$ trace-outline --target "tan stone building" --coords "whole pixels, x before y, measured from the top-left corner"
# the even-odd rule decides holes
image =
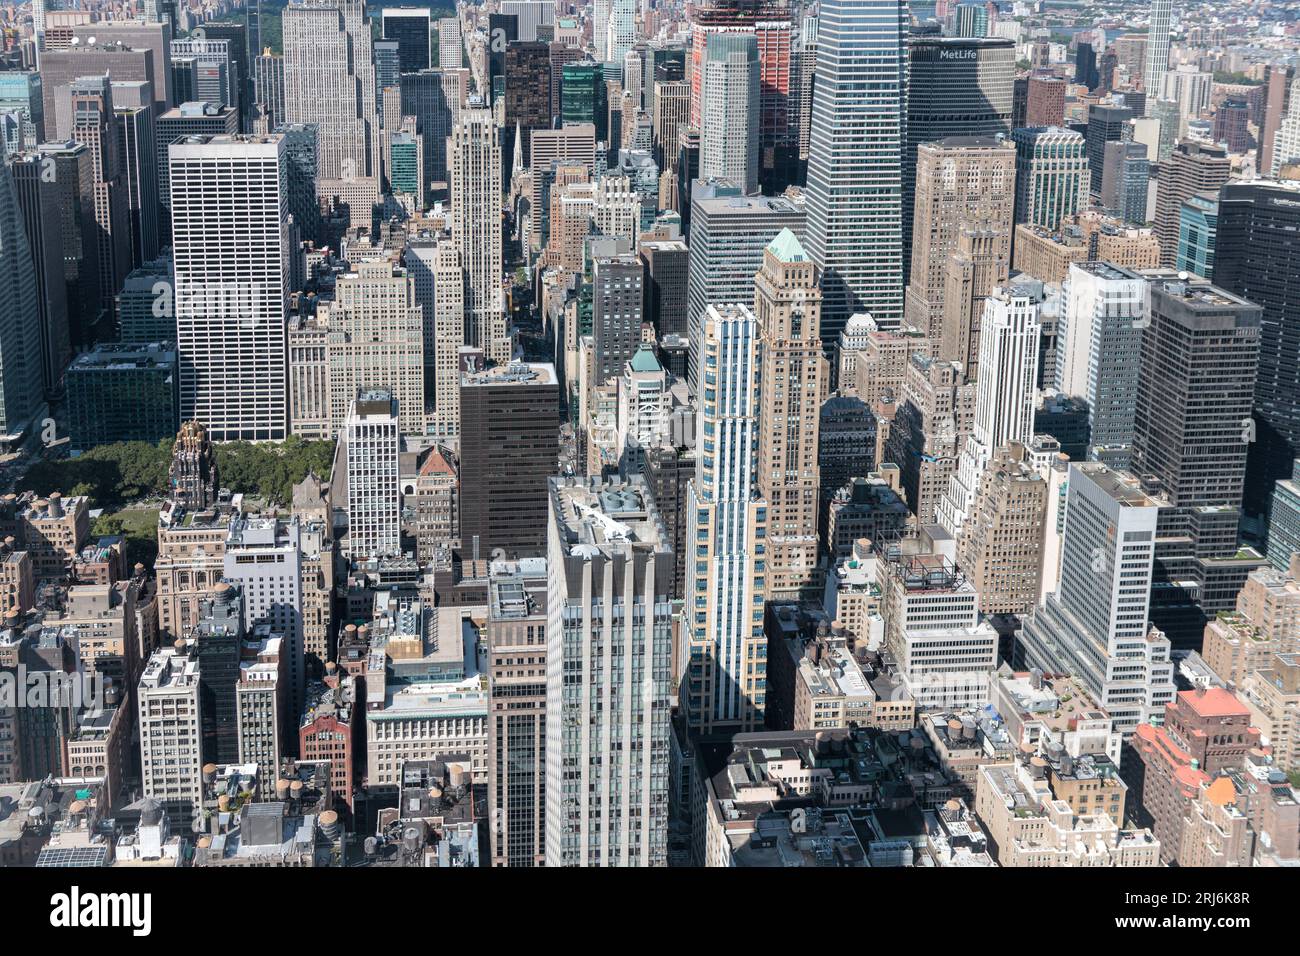
[[[968,574],[978,593],[980,610],[986,614],[1025,614],[1037,603],[1042,565],[1043,529],[1047,507],[1048,484],[1029,462],[1025,447],[1017,442],[998,450],[981,477],[969,516],[960,531],[958,563]]]

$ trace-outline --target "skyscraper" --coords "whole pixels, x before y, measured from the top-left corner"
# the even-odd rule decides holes
[[[819,446],[819,417],[828,371],[820,337],[821,294],[817,284],[817,270],[794,234],[786,228],[764,250],[763,264],[755,280],[755,310],[761,353],[762,405],[757,445],[758,461],[756,484],[759,497],[768,502],[767,572],[770,594],[775,598],[819,594],[825,577],[818,558]]]
[[[400,555],[400,501],[398,467],[400,436],[398,403],[388,389],[374,388],[357,392],[348,414],[342,434],[345,455],[348,517],[348,552],[355,559],[391,557]]]
[[[960,533],[972,506],[984,469],[999,449],[1012,442],[1027,446],[1033,432],[1033,407],[1036,390],[1041,323],[1036,293],[1028,287],[995,288],[985,301],[979,332],[979,360],[974,421],[946,493],[938,508],[939,523],[955,536]]]
[[[1295,335],[1300,326],[1300,269],[1296,268],[1300,251],[1300,184],[1290,182],[1225,184],[1219,194],[1213,277],[1216,285],[1261,307],[1260,352],[1254,404],[1255,440],[1249,449],[1244,506],[1247,515],[1257,520],[1266,513],[1275,480],[1290,478],[1293,460],[1300,457],[1300,385],[1295,378],[1300,359],[1300,344]]]
[[[763,726],[766,703],[766,640],[763,627],[763,607],[767,589],[766,560],[758,551],[766,548],[767,503],[757,495],[755,467],[759,450],[761,353],[757,321],[748,307],[741,305],[709,306],[703,317],[698,379],[701,383],[700,434],[713,437],[714,447],[698,455],[695,479],[690,483],[688,528],[695,528],[695,564],[688,568],[688,592],[702,596],[686,613],[688,659],[680,700],[690,728],[703,733],[731,729],[750,732]]]
[[[1102,104],[1098,103],[1091,106],[1088,113],[1086,140],[1090,178],[1090,191],[1095,196],[1100,196],[1106,147],[1108,143],[1131,138],[1131,120],[1134,114],[1128,107]]]
[[[1010,134],[1015,66],[1015,44],[1006,38],[913,36],[909,39],[906,102],[907,118],[903,202],[904,282],[908,282],[914,261],[914,234],[913,219],[917,171],[917,152],[921,145],[953,137],[993,137]]]
[[[363,0],[305,0],[287,5],[283,11],[285,121],[291,124],[314,124],[317,128],[318,182],[323,195],[338,194],[358,223],[370,224],[370,204],[377,198],[380,149],[370,28]]]
[[[944,309],[944,290],[949,256],[956,251],[959,230],[964,226],[991,229],[997,234],[998,255],[1008,264],[1010,259],[1010,237],[1014,209],[1015,149],[992,137],[956,136],[921,145],[917,152],[915,200],[916,219],[913,238],[911,279],[906,292],[906,313],[909,325],[925,331],[932,339],[939,340]]]
[[[665,866],[667,861],[671,669],[673,560],[664,526],[642,478],[623,483],[588,479],[556,479],[550,483],[547,556],[548,592],[546,639],[546,780],[545,861],[547,866]]]
[[[285,284],[288,268],[286,172],[283,136],[256,136],[195,136],[169,147],[175,275],[174,300],[181,365],[181,421],[196,419],[204,423],[215,440],[277,440],[287,436],[285,325]]]
[[[11,168],[5,163],[0,172],[0,442],[16,441],[24,434],[43,405],[44,390],[41,320],[39,294],[31,249],[24,226],[23,212],[16,195]]]
[[[1147,625],[1159,504],[1143,492],[1133,476],[1111,470],[1102,463],[1086,462],[1070,466],[1061,558],[1060,589],[1048,595],[1045,604],[1027,621],[1023,637],[1025,663],[1045,671],[1070,673],[1083,683],[1127,738],[1139,725],[1156,718],[1175,693],[1169,640]]]
[[[731,180],[747,194],[757,192],[759,175],[759,68],[757,43],[752,35],[741,33],[715,33],[708,36],[703,67],[702,92],[703,107],[710,120],[700,129],[700,178],[718,177]]]
[[[491,111],[486,109],[467,109],[462,112],[447,144],[450,179],[452,238],[460,250],[466,279],[465,311],[466,321],[465,343],[481,349],[492,361],[507,362],[512,356],[512,345],[508,334],[502,287],[503,265],[501,205],[501,148]]]
[[[1146,280],[1133,272],[1102,262],[1071,263],[1067,280],[1062,286],[1063,300],[1058,328],[1055,369],[1050,370],[1056,388],[1068,395],[1082,397],[1087,402],[1090,440],[1089,458],[1102,461],[1114,468],[1127,468],[1131,449],[1143,330],[1146,313]]]
[[[808,223],[807,250],[823,271],[823,341],[836,341],[849,316],[869,311],[882,329],[896,328],[903,316],[903,259],[902,226],[903,150],[909,17],[906,0],[828,0],[821,6],[818,22],[818,58],[807,183]]]
[[[1231,163],[1223,147],[1189,140],[1185,140],[1178,143],[1167,159],[1161,162],[1158,175],[1155,217],[1155,231],[1160,244],[1161,265],[1172,267],[1176,261],[1180,213],[1182,202],[1201,192],[1216,190],[1227,182],[1231,171]]]
[[[1169,71],[1170,25],[1172,9],[1172,0],[1152,0],[1150,7],[1150,16],[1148,33],[1145,51],[1144,77],[1143,88],[1147,95],[1146,103],[1150,104],[1160,91],[1164,75]]]
[[[1014,218],[1015,223],[1028,223],[1056,231],[1063,219],[1087,208],[1090,182],[1085,141],[1079,133],[1058,127],[1015,129],[1012,136],[1017,150],[1016,169],[1016,200]]]

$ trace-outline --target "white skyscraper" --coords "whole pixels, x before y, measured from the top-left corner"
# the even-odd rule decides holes
[[[464,55],[464,47],[459,18],[453,17],[446,17],[438,20],[437,25],[439,52],[439,66],[440,70],[460,69]]]
[[[1150,17],[1148,35],[1145,53],[1144,90],[1146,94],[1146,113],[1150,114],[1151,107],[1162,88],[1163,77],[1168,72],[1170,43],[1170,26],[1172,7],[1172,0],[1152,0],[1150,7]]]
[[[174,268],[174,306],[181,363],[180,419],[204,422],[213,440],[280,440],[287,436],[285,283],[288,270],[287,183],[283,136],[194,136],[169,146]]]
[[[813,96],[807,183],[808,226],[806,248],[823,273],[823,341],[835,341],[850,315],[868,311],[883,330],[895,328],[903,316],[902,189],[903,118],[906,114],[907,41],[910,21],[907,0],[823,0],[818,18],[816,75]]]
[[[612,6],[615,0],[592,0],[592,35],[595,52],[595,58],[597,62],[605,62],[609,60],[608,49],[608,40]]]
[[[635,0],[611,0],[607,5],[609,9],[606,31],[605,54],[604,61],[622,64],[625,55],[635,42]]]
[[[689,656],[682,703],[690,726],[705,733],[718,729],[758,730],[763,726],[765,695],[756,665],[766,660],[763,614],[765,576],[758,572],[760,543],[766,536],[766,504],[758,499],[756,461],[760,437],[760,337],[756,318],[748,306],[709,306],[704,315],[698,374],[701,390],[697,434],[703,436],[697,454],[696,475],[688,487],[688,528],[695,528],[695,561],[688,566],[689,592],[703,597],[687,614]]]
[[[552,479],[549,489],[546,652],[546,800],[545,861],[547,866],[665,866],[667,862],[668,798],[674,559],[666,530],[643,478],[628,481],[579,478]]]
[[[1142,491],[1135,478],[1094,461],[1070,465],[1059,587],[1026,623],[1024,642],[1027,663],[1049,672],[1068,673],[1081,680],[1115,721],[1115,729],[1130,737],[1138,723],[1157,721],[1175,692],[1169,640],[1148,624],[1157,517],[1161,506]]]
[[[322,194],[334,193],[350,203],[372,201],[378,196],[380,139],[378,118],[375,111],[375,84],[370,29],[363,0],[302,0],[285,7],[283,19],[285,121],[290,124],[314,124],[317,128],[317,178]],[[351,211],[369,224],[369,208]]]
[[[702,78],[702,99],[704,114],[709,118],[700,129],[699,178],[717,178],[731,180],[747,194],[758,192],[760,105],[760,73],[757,43],[754,35],[745,33],[714,33],[707,36]]]
[[[344,429],[347,483],[348,520],[348,552],[353,558],[390,557],[400,554],[399,416],[397,403],[387,389],[371,389],[358,393]]]
[[[995,288],[986,300],[981,325],[975,417],[972,430],[959,457],[957,472],[950,479],[948,491],[938,505],[938,523],[955,536],[960,533],[985,468],[998,449],[1011,441],[1028,444],[1032,436],[1041,325],[1039,303],[1030,288]]]
[[[491,109],[467,109],[462,111],[448,142],[452,239],[460,250],[466,280],[464,309],[466,318],[465,343],[482,349],[493,361],[506,362],[511,358],[512,346],[508,336],[502,290],[503,266],[501,205],[501,147]]]
[[[1146,280],[1131,271],[1103,262],[1071,263],[1067,282],[1063,284],[1061,318],[1058,327],[1055,376],[1056,388],[1065,394],[1084,398],[1088,404],[1090,456],[1116,467],[1126,467],[1133,436],[1143,324],[1148,310]]]

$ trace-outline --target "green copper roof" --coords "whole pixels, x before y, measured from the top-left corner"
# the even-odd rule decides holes
[[[783,228],[767,247],[776,257],[785,262],[806,262],[808,258],[799,240],[789,228]]]
[[[640,373],[649,373],[658,372],[662,370],[660,365],[655,357],[652,347],[643,344],[634,355],[630,362],[632,371]]]

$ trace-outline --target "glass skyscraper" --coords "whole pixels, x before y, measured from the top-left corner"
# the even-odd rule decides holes
[[[823,0],[818,21],[818,47],[807,182],[808,252],[823,270],[823,342],[835,342],[849,317],[858,312],[869,311],[883,329],[897,327],[903,315],[902,158],[905,132],[908,13],[907,0]]]

